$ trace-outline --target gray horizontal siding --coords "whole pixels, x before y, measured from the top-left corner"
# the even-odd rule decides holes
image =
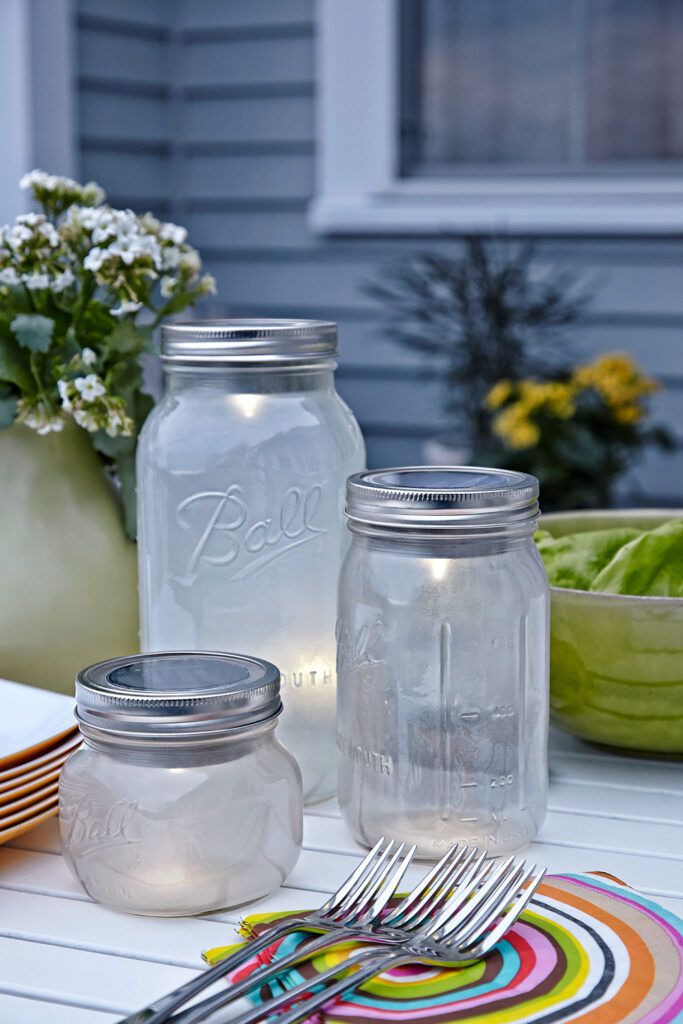
[[[191,35],[198,32],[214,34],[221,29],[244,31],[251,35],[283,32],[288,35],[294,26],[305,34],[311,34],[313,30],[313,16],[314,0],[227,0],[180,0],[178,7],[179,24]]]
[[[168,156],[172,133],[170,97],[171,63],[171,34],[167,16],[174,6],[173,0],[120,0],[114,5],[97,0],[75,0],[75,16],[80,174],[84,179],[96,179],[104,186],[112,203],[139,208],[151,208],[163,213],[169,209],[172,190]]]
[[[78,0],[81,172],[100,180],[115,201],[154,208],[183,221],[218,281],[219,296],[204,308],[212,313],[312,316],[336,319],[340,327],[339,389],[356,413],[367,436],[371,465],[420,461],[424,440],[447,427],[439,366],[389,341],[381,331],[380,311],[363,290],[388,264],[423,251],[456,251],[459,242],[443,238],[319,238],[308,231],[305,212],[315,184],[314,1],[303,0],[120,0],[114,8],[104,0]],[[596,299],[575,331],[576,356],[583,359],[603,350],[627,350],[665,385],[653,403],[654,416],[666,422],[683,442],[683,239],[597,238],[544,240],[541,263],[575,268],[595,285]],[[629,478],[624,500],[683,502],[683,451],[671,456],[651,453]]]
[[[148,27],[157,32],[165,27],[168,16],[169,7],[173,0],[116,0],[115,4],[106,4],[99,0],[77,0],[77,6],[79,15],[84,18],[90,15],[100,18],[105,17],[114,10],[119,20],[127,22],[144,27]]]
[[[284,38],[238,39],[221,38],[204,41],[188,40],[183,47],[182,58],[184,84],[188,90],[209,87],[231,88],[238,87],[254,87],[258,89],[273,84],[304,84],[309,91],[313,76],[312,51],[309,38]]]

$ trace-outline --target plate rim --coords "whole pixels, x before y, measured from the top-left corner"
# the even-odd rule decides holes
[[[24,810],[28,810],[43,803],[49,797],[57,796],[59,783],[58,779],[40,789],[27,794],[23,797],[19,797],[14,803],[14,813],[11,811],[12,803],[0,805],[0,829],[5,818],[10,818]]]
[[[4,782],[21,775],[28,774],[36,768],[44,765],[66,753],[72,753],[82,741],[82,737],[76,724],[68,733],[54,738],[54,742],[51,748],[38,756],[7,767],[3,769],[0,765],[0,783]],[[64,746],[68,741],[72,732],[74,743],[64,748]]]
[[[37,815],[35,818],[30,818],[18,823],[14,826],[10,827],[6,830],[0,830],[0,846],[16,838],[58,813],[58,802],[55,801],[54,806]]]
[[[56,806],[58,802],[58,795],[56,791],[49,797],[32,806],[25,807],[14,814],[9,816],[5,820],[6,827],[10,827],[14,824],[22,821],[33,816],[31,812],[41,813],[45,806],[54,803]],[[2,824],[2,820],[0,820],[0,827]]]

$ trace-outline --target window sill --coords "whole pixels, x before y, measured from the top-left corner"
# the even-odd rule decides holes
[[[567,193],[510,191],[470,188],[441,190],[409,189],[371,193],[321,193],[309,205],[309,222],[312,229],[321,234],[377,234],[390,235],[480,233],[488,232],[542,235],[637,235],[670,236],[683,234],[683,187],[677,185],[675,189],[663,188],[656,192],[634,189],[630,194],[600,190]]]

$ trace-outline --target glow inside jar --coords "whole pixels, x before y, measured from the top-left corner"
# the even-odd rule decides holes
[[[71,869],[92,898],[125,912],[163,916],[192,914],[221,909],[264,896],[280,886],[299,858],[302,836],[301,776],[297,763],[274,735],[281,707],[279,670],[260,659],[226,654],[162,653],[111,660],[86,669],[77,676],[77,714],[85,742],[64,766],[60,779],[60,824],[64,854]]]

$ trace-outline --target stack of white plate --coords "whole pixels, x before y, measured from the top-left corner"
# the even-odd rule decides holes
[[[0,722],[0,844],[18,836],[57,812],[57,792],[60,769],[69,755],[78,747],[81,738],[74,719],[74,702],[72,698],[0,679],[0,704],[2,711]]]

